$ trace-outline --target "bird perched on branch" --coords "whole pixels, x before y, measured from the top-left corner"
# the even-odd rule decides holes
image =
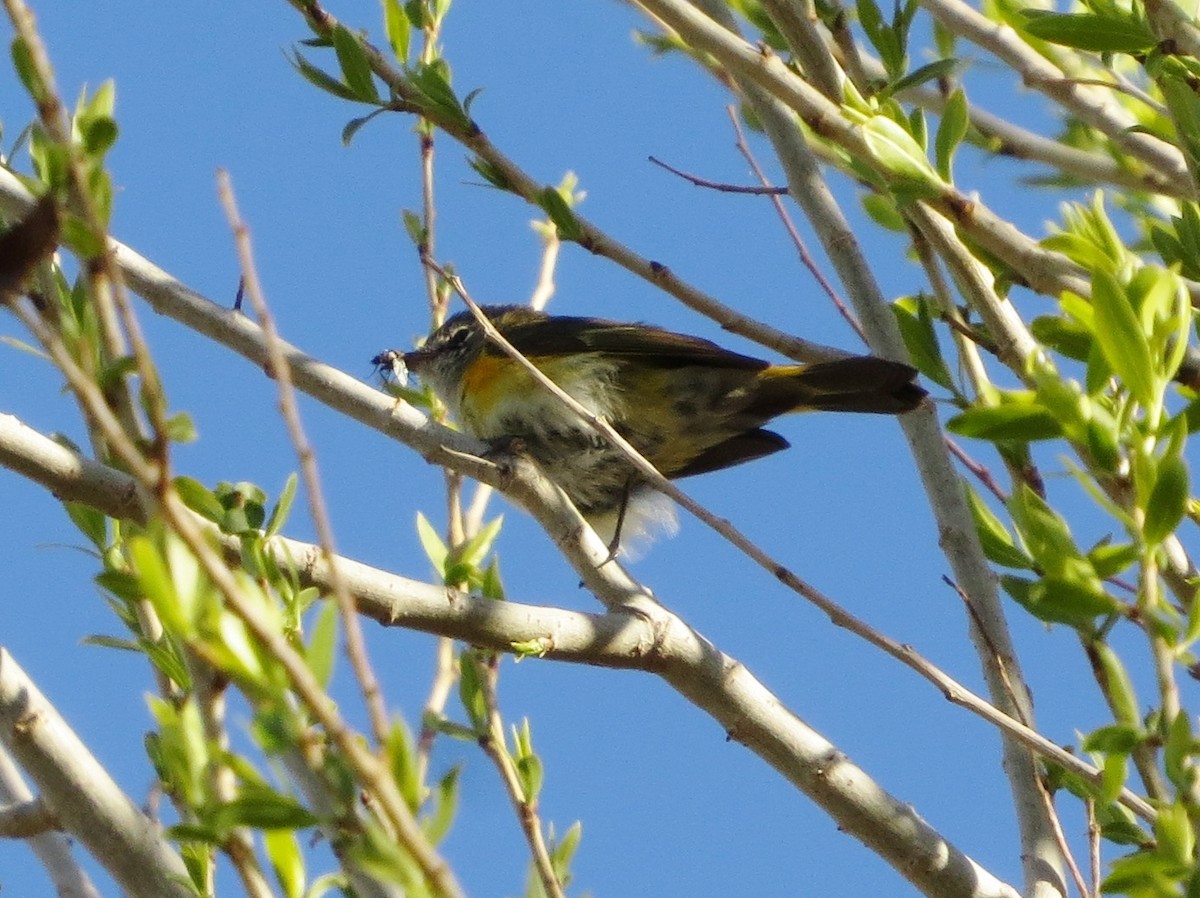
[[[734,466],[784,450],[790,443],[762,426],[783,413],[809,410],[897,414],[913,410],[927,393],[913,382],[917,371],[908,365],[871,356],[853,356],[811,364],[774,364],[725,349],[709,341],[643,324],[546,314],[523,306],[485,306],[481,309],[498,331],[520,354],[594,415],[603,418],[667,478],[674,479]],[[623,533],[635,528],[638,506],[651,490],[627,456],[542,385],[512,357],[490,341],[470,310],[451,317],[416,351],[385,351],[371,361],[380,367],[413,371],[433,390],[465,432],[487,442],[517,441],[615,550]]]

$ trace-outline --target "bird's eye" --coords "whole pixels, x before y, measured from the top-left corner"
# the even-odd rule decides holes
[[[463,345],[469,337],[470,332],[470,328],[464,326],[457,328],[449,333],[444,341],[447,348],[457,348]]]

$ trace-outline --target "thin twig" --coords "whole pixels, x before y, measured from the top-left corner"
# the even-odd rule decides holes
[[[322,548],[331,565],[333,592],[340,613],[346,641],[346,651],[368,711],[377,745],[381,752],[388,743],[390,730],[385,703],[369,659],[354,601],[338,574],[333,532],[326,506],[315,452],[304,431],[288,364],[280,343],[280,335],[263,293],[254,262],[248,228],[239,213],[228,173],[222,170],[218,172],[219,195],[235,239],[245,290],[262,328],[270,361],[270,371],[278,386],[280,410],[299,462],[310,513]]]
[[[431,754],[439,732],[436,723],[444,718],[446,705],[452,690],[459,677],[459,658],[453,638],[442,636],[436,640],[434,673],[422,712],[422,723],[417,745],[418,782],[426,789]]]
[[[230,742],[226,719],[226,683],[209,664],[192,652],[188,652],[194,660],[193,691],[200,713],[206,741],[211,748],[207,772],[214,801],[224,804],[232,803],[238,796],[237,779],[225,758],[229,756]],[[235,828],[222,839],[219,846],[230,860],[241,881],[245,894],[251,898],[273,898],[273,893],[255,853],[253,838],[248,827],[240,826]],[[215,894],[216,865],[211,863],[208,867],[207,894]],[[188,820],[194,820],[194,809],[189,809]]]
[[[1123,80],[1114,81],[1098,78],[1070,77],[1069,81],[1077,84],[1098,87],[1113,90],[1126,95],[1145,105],[1158,116],[1169,117],[1170,113],[1168,107],[1157,101],[1143,90],[1135,85]]]
[[[511,802],[520,827],[532,854],[535,870],[548,898],[567,898],[556,873],[544,835],[535,797],[527,794],[508,748],[503,719],[500,713],[497,689],[498,667],[495,658],[485,660],[476,652],[467,652],[463,662],[476,665],[484,699],[486,719],[486,731],[479,734],[479,742],[483,750],[495,766]]]
[[[947,448],[964,467],[996,498],[1003,503],[1008,502],[1008,497],[997,483],[987,466],[972,457],[954,440],[947,435],[946,442]]]
[[[1101,873],[1101,844],[1102,830],[1097,819],[1096,812],[1095,799],[1087,796],[1085,803],[1086,819],[1092,889],[1089,894],[1096,898],[1100,895]]]
[[[651,155],[647,159],[652,163],[661,167],[694,185],[719,192],[763,196],[781,196],[786,195],[788,191],[786,187],[778,187],[765,184],[760,186],[742,185],[737,185],[709,180],[696,175],[685,172],[666,163]]]
[[[1074,882],[1082,898],[1088,898],[1088,886],[1070,848],[1052,797],[1043,780],[1039,777],[1037,781],[1039,794],[1043,800],[1046,816],[1051,826],[1056,843]]]
[[[433,329],[439,327],[446,319],[452,294],[424,261],[435,257],[437,242],[438,209],[436,204],[435,149],[436,130],[433,122],[419,115],[416,130],[418,136],[422,198],[421,240],[418,248]],[[459,674],[457,651],[452,639],[438,638],[435,648],[433,674],[423,711],[417,749],[418,782],[426,789],[430,758],[439,732],[434,723],[444,716],[446,704]],[[464,518],[462,508],[463,474],[450,468],[442,468],[447,512],[446,541],[449,546],[458,547],[475,532],[474,526]],[[439,23],[434,16],[427,16],[422,30],[421,63],[428,64],[436,58]],[[437,419],[444,423],[444,409],[437,408]]]
[[[1086,898],[1086,885],[1067,840],[1052,797],[1040,772],[1034,778],[1045,816],[1050,826],[1059,851],[1069,870],[1082,898]],[[993,652],[993,662],[997,666],[1008,694],[1009,704],[1022,716],[1027,702],[1020,700],[1015,692],[1015,688],[1003,655],[997,651],[969,595],[948,577],[943,576],[942,580],[956,592],[974,621],[981,635]],[[1038,756],[1031,751],[1031,761],[1036,762]],[[1022,719],[1022,723],[1030,726],[1030,720]]]
[[[787,211],[779,195],[772,195],[772,202],[786,230],[804,265],[812,275],[838,312],[866,346],[866,334],[861,324],[816,262]],[[765,174],[751,151],[735,108],[732,105],[725,107],[736,135],[736,146],[764,186],[770,186]]]

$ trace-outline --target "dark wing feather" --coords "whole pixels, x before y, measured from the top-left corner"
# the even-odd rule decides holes
[[[563,355],[581,352],[592,352],[636,358],[644,364],[668,368],[696,365],[754,370],[768,368],[768,362],[728,351],[712,342],[647,325],[621,323],[603,319],[565,316],[548,316],[530,311],[526,314],[512,315],[501,329],[504,336],[523,354],[530,357]]]
[[[685,465],[676,470],[662,472],[672,479],[696,475],[730,467],[770,455],[788,448],[790,444],[780,435],[764,429],[753,429],[733,436],[700,452]]]

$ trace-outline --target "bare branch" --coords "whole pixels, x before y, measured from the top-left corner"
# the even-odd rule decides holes
[[[0,738],[40,791],[40,799],[65,831],[81,842],[131,897],[138,898],[192,898],[188,874],[178,854],[163,840],[157,828],[120,789],[6,650],[0,647]]]
[[[47,871],[54,884],[58,898],[100,898],[100,894],[73,856],[71,842],[68,836],[58,829],[58,823],[54,821],[55,830],[27,837],[26,843]],[[34,797],[8,751],[0,747],[0,801],[15,804],[33,803]]]

